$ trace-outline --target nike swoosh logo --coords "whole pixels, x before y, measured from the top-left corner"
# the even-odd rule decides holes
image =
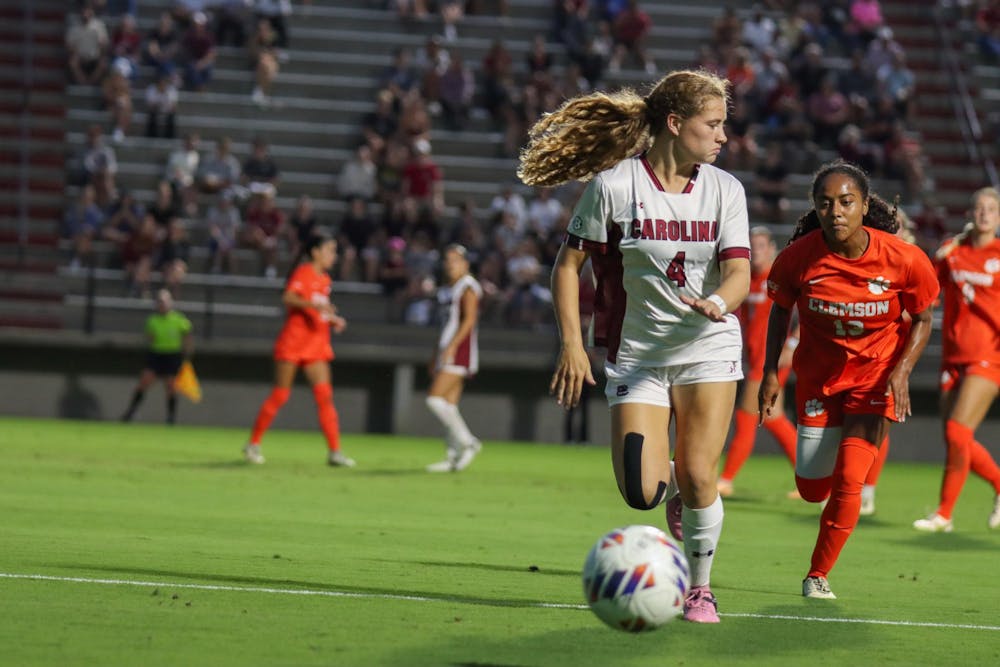
[[[870,405],[876,406],[880,405],[884,405],[888,404],[884,401],[882,401],[870,400]]]
[[[826,279],[826,277],[817,277],[819,278],[810,279],[806,282],[810,285],[813,285],[818,283]]]

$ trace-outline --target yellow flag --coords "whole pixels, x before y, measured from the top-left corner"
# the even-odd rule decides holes
[[[200,402],[202,397],[202,391],[192,363],[189,361],[184,361],[175,379],[175,390],[179,393],[195,403]]]

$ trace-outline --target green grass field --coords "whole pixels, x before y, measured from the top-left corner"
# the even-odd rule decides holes
[[[993,493],[981,481],[971,480],[955,512],[955,534],[919,535],[908,526],[936,500],[939,467],[890,462],[882,476],[876,516],[861,522],[830,578],[838,601],[804,600],[799,592],[816,534],[818,507],[783,497],[793,484],[787,462],[773,457],[752,457],[738,481],[738,496],[727,501],[725,529],[712,580],[724,619],[717,627],[674,622],[652,634],[630,635],[608,629],[582,605],[579,569],[590,546],[605,530],[632,522],[664,526],[661,511],[642,514],[626,507],[615,489],[606,449],[490,442],[470,469],[460,474],[429,475],[422,466],[441,457],[441,443],[416,437],[346,436],[344,449],[360,462],[356,469],[329,469],[319,433],[273,431],[264,442],[267,465],[244,465],[239,450],[247,433],[237,430],[8,419],[0,420],[0,665],[439,665],[493,666],[770,665],[1000,665],[1000,535],[985,527]]]

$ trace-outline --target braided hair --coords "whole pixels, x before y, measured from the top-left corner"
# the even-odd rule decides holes
[[[871,192],[869,177],[861,168],[854,164],[838,159],[821,166],[814,175],[811,188],[811,200],[815,200],[826,178],[834,174],[841,174],[851,179],[868,202],[868,210],[861,221],[864,226],[895,234],[900,226],[897,217],[898,197],[895,204],[891,205],[879,196]],[[797,239],[815,230],[820,228],[819,218],[814,207],[800,218],[788,243],[792,243]]]

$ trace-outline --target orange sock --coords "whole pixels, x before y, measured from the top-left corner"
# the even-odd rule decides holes
[[[877,486],[878,480],[888,455],[889,447],[889,436],[887,435],[879,448],[877,457],[870,469],[864,483],[867,486]]]
[[[287,401],[291,393],[290,389],[277,387],[273,387],[270,394],[261,406],[259,410],[253,426],[250,438],[250,443],[255,444],[259,444],[261,439],[280,409]]]
[[[993,486],[995,493],[1000,494],[1000,468],[995,461],[987,449],[980,443],[973,441],[970,448],[970,467],[972,472],[986,480]]]
[[[339,417],[332,400],[333,396],[332,386],[328,383],[320,383],[313,385],[312,389],[317,408],[319,423],[326,439],[329,451],[339,451]]]
[[[733,439],[730,443],[723,472],[721,473],[720,478],[730,481],[734,479],[753,450],[757,418],[751,413],[741,409],[734,410],[735,427]]]
[[[762,424],[771,434],[776,440],[783,450],[794,468],[796,457],[796,451],[797,433],[796,428],[788,418],[782,414],[777,417],[766,421]]]
[[[861,438],[847,437],[841,443],[833,475],[833,486],[831,496],[821,516],[819,533],[812,557],[809,575],[826,577],[836,562],[843,547],[858,521],[861,503],[861,491],[866,477],[877,456],[877,449],[875,445]]]
[[[971,452],[974,435],[970,428],[954,420],[949,419],[946,423],[945,436],[947,447],[947,458],[941,487],[939,507],[937,513],[946,519],[950,519],[955,505],[969,473],[971,462]]]

